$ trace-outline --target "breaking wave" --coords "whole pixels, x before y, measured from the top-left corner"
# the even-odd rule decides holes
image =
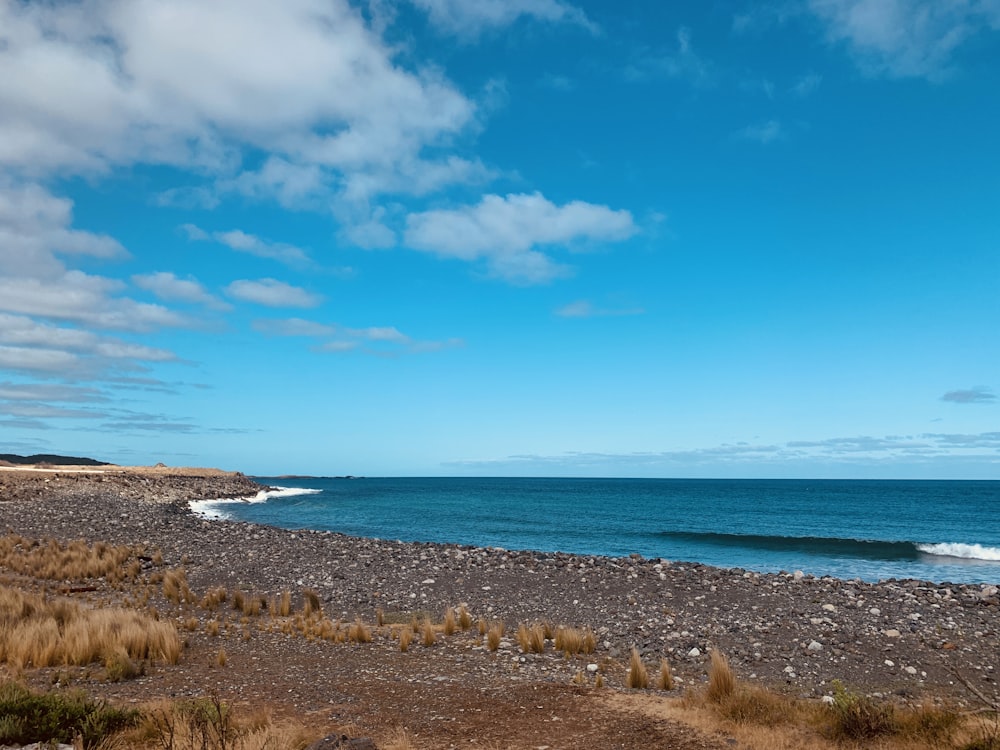
[[[665,531],[658,533],[659,537],[709,545],[763,550],[775,552],[800,552],[808,554],[835,557],[846,557],[882,561],[918,561],[933,562],[927,558],[944,558],[1000,562],[1000,548],[975,544],[953,543],[919,543],[907,541],[888,541],[817,537],[794,537],[774,535],[737,534],[706,532]]]
[[[253,498],[223,498],[203,500],[193,500],[189,502],[189,507],[193,513],[205,519],[214,520],[226,519],[230,516],[225,510],[225,505],[253,503],[264,503],[272,499],[320,493],[322,490],[314,489],[283,487],[276,487],[269,490],[261,490]]]

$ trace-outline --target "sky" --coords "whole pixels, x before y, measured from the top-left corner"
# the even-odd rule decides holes
[[[1000,0],[776,0],[769,2],[606,0],[0,0],[0,452],[76,454],[124,464],[212,465],[253,474],[1000,479]]]

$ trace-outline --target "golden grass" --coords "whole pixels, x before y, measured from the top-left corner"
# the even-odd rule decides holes
[[[191,590],[187,581],[186,572],[182,569],[172,569],[164,573],[163,580],[163,593],[166,599],[176,604],[187,603],[195,603],[197,599]]]
[[[657,686],[660,690],[669,691],[673,690],[675,685],[673,676],[669,661],[665,658],[661,658],[659,675],[657,682]]]
[[[41,540],[29,539],[13,533],[0,538],[0,565],[20,574],[51,580],[80,580],[103,578],[112,583],[137,579],[143,569],[137,557],[145,553],[141,547],[111,545],[104,542],[89,544],[82,540],[78,540],[63,544],[54,539]]]
[[[372,640],[371,630],[358,618],[348,629],[348,640],[355,643],[370,643]]]
[[[489,629],[489,624],[485,618],[479,618],[477,622],[477,629],[480,636],[486,636]]]
[[[320,598],[317,592],[311,588],[307,588],[302,591],[304,603],[303,606],[303,614],[307,617],[313,614],[318,614],[322,615],[323,612]]]
[[[136,610],[116,609],[89,610],[66,600],[47,601],[43,598],[0,586],[0,659],[17,668],[91,664],[122,653],[130,659],[159,660],[175,665],[179,659],[181,646],[175,627],[167,623],[159,622]]]
[[[736,680],[735,675],[728,662],[727,658],[718,649],[712,649],[710,653],[710,664],[708,672],[709,681],[706,693],[707,699],[714,703],[720,703],[732,695],[736,687]]]
[[[407,652],[413,637],[413,632],[412,628],[406,627],[400,628],[399,637],[400,652]]]
[[[457,620],[454,609],[449,607],[445,610],[442,627],[444,635],[449,636],[453,635],[458,629]]]
[[[525,623],[521,623],[518,628],[517,639],[523,653],[535,653],[540,654],[544,652],[545,648],[545,635],[546,629],[544,624],[539,623],[529,626]]]
[[[629,666],[626,677],[626,685],[631,689],[644,689],[648,687],[648,672],[637,649],[633,648],[631,651]]]
[[[228,657],[225,648],[220,648],[216,656],[215,662],[218,667],[225,667],[228,661]]]
[[[494,622],[489,628],[486,635],[486,641],[488,650],[494,652],[498,650],[504,631],[503,624],[499,622]]]
[[[466,605],[463,603],[459,605],[458,612],[458,622],[459,626],[463,631],[467,631],[472,627],[473,621],[471,615],[468,610]]]
[[[432,623],[429,618],[425,618],[422,628],[422,640],[424,645],[429,647],[435,645],[436,641],[436,634]]]

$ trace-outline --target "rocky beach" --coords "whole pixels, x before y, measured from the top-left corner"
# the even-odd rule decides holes
[[[313,717],[319,727],[350,725],[374,734],[402,726],[432,747],[469,746],[469,738],[517,747],[644,747],[668,737],[675,747],[726,747],[725,738],[703,736],[647,711],[631,714],[606,696],[623,687],[627,659],[633,646],[652,667],[668,658],[681,693],[704,684],[709,650],[725,653],[739,678],[799,697],[823,700],[838,679],[854,690],[907,702],[941,699],[969,708],[1000,703],[1000,598],[996,585],[951,585],[908,580],[875,583],[713,568],[692,562],[632,557],[611,558],[358,538],[327,532],[295,531],[201,518],[189,510],[190,499],[252,496],[262,488],[242,474],[172,469],[122,470],[110,467],[101,471],[0,471],[0,524],[5,532],[64,541],[82,539],[159,549],[167,568],[183,568],[194,592],[221,586],[268,596],[311,589],[319,595],[325,615],[346,622],[405,621],[464,603],[473,617],[505,622],[507,635],[494,653],[471,637],[402,652],[389,642],[330,646],[263,630],[226,641],[229,663],[225,669],[208,667],[215,644],[194,627],[181,665],[122,683],[86,685],[90,689],[115,700],[137,701],[153,695],[180,696],[216,691],[237,700]],[[576,659],[553,652],[524,655],[512,635],[518,624],[542,621],[593,630],[597,651]],[[593,687],[598,671],[607,689]]]

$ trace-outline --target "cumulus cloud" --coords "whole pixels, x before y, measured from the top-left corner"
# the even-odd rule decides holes
[[[183,279],[179,278],[171,272],[157,272],[152,274],[134,275],[131,280],[139,287],[154,294],[158,298],[169,301],[177,301],[202,305],[217,309],[229,309],[229,305],[210,294],[205,289],[198,281],[190,277]]]
[[[996,403],[997,397],[990,388],[983,386],[977,386],[970,389],[955,390],[947,392],[941,396],[941,400],[954,403],[965,404]]]
[[[271,278],[266,278],[258,280],[238,280],[233,282],[226,287],[227,294],[235,299],[271,307],[299,307],[304,308],[317,307],[322,301],[322,297],[306,290]]]
[[[15,184],[0,180],[0,266],[6,276],[34,276],[57,277],[66,269],[57,256],[69,254],[109,258],[128,255],[125,250],[113,237],[72,229],[72,202],[55,196],[37,184]]]
[[[530,194],[486,195],[478,205],[412,214],[407,219],[405,242],[409,247],[441,256],[469,261],[484,260],[493,275],[518,283],[542,283],[566,274],[568,270],[535,248],[539,246],[568,245],[579,241],[601,242],[618,242],[633,236],[638,231],[630,212],[578,201],[558,206],[539,193]]]
[[[83,4],[0,3],[0,165],[24,174],[91,173],[136,163],[163,164],[214,174],[230,188],[272,195],[291,203],[337,178],[348,184],[361,179],[370,193],[391,184],[406,189],[400,174],[437,166],[424,152],[475,123],[475,105],[434,69],[408,70],[394,61],[395,51],[368,27],[361,13],[346,0],[220,0],[208,4],[197,0],[92,0]],[[240,180],[242,155],[257,150],[271,156],[259,171]]]
[[[541,21],[574,24],[596,33],[598,28],[580,9],[558,0],[411,0],[414,4],[427,12],[432,23],[441,30],[463,36],[475,36],[484,30],[505,27],[522,17],[529,17]]]
[[[374,326],[361,328],[324,324],[299,318],[261,319],[254,321],[253,328],[266,335],[326,339],[312,347],[313,351],[331,353],[360,352],[382,356],[394,356],[402,354],[428,353],[461,346],[465,343],[455,338],[440,341],[416,340],[407,335],[394,326]]]
[[[971,37],[989,28],[1000,29],[1000,4],[979,0],[849,0],[809,0],[808,8],[826,24],[828,40],[845,44],[862,68],[871,74],[895,77],[921,77],[937,79],[949,74],[955,51]]]
[[[209,233],[193,224],[184,224],[179,228],[193,241],[202,241],[213,240],[233,250],[263,258],[275,260],[294,267],[304,267],[313,263],[306,252],[299,248],[288,244],[268,241],[238,229]]]

